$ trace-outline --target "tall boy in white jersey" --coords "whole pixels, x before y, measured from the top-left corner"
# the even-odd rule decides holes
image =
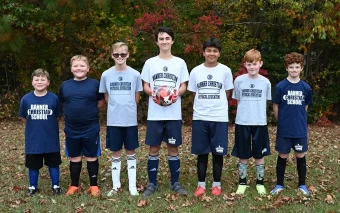
[[[135,149],[139,147],[138,138],[137,109],[137,105],[140,99],[140,93],[143,89],[140,73],[126,64],[129,57],[128,45],[122,42],[118,42],[112,45],[112,56],[116,65],[103,72],[100,82],[99,92],[104,93],[106,103],[108,104],[107,115],[107,132],[106,147],[112,151],[112,162],[111,166],[112,172],[112,179],[113,189],[107,194],[110,196],[121,188],[120,174],[121,170],[121,156],[123,144],[126,151],[127,157],[127,165],[129,184],[129,191],[132,196],[138,195],[136,184],[136,178],[137,162]]]
[[[248,186],[246,178],[247,174],[247,167],[249,158],[253,157],[255,159],[257,179],[256,182],[256,188],[259,194],[262,195],[266,194],[266,190],[264,186],[264,156],[270,155],[270,148],[268,130],[267,126],[266,105],[268,100],[271,100],[271,85],[268,79],[259,74],[260,69],[263,64],[261,54],[258,50],[252,49],[247,51],[243,60],[248,73],[240,76],[235,79],[234,84],[233,98],[237,100],[237,113],[235,123],[235,142],[232,155],[239,158],[239,185],[236,194],[244,194]]]
[[[148,115],[146,137],[146,144],[150,146],[148,161],[148,174],[149,182],[143,194],[146,198],[156,191],[158,186],[157,179],[157,175],[159,164],[159,152],[163,138],[166,138],[168,153],[168,160],[171,177],[170,189],[182,195],[188,195],[178,182],[180,169],[180,162],[178,150],[178,146],[182,144],[182,138],[181,129],[182,125],[181,102],[181,96],[186,90],[186,82],[188,81],[189,75],[186,64],[183,59],[173,56],[171,52],[171,47],[174,42],[174,34],[171,28],[161,27],[155,32],[155,39],[160,51],[159,55],[151,58],[146,61],[141,75],[143,81],[144,91],[149,96]],[[176,89],[175,98],[172,105],[168,106],[161,106],[155,103],[154,94],[154,89],[160,86],[169,86]]]
[[[203,43],[203,56],[206,58],[204,63],[196,67],[191,71],[188,88],[189,91],[193,92],[194,100],[194,109],[192,129],[192,154],[197,154],[197,166],[198,186],[193,195],[200,196],[204,194],[206,190],[206,185],[205,181],[208,162],[208,157],[210,152],[212,153],[213,163],[213,181],[211,194],[217,196],[222,193],[221,184],[221,179],[223,164],[223,156],[228,154],[228,102],[227,97],[231,95],[231,89],[233,88],[232,75],[230,68],[218,62],[220,56],[221,46],[220,42],[214,38],[210,38]]]

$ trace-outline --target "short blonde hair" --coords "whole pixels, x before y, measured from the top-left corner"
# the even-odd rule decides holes
[[[244,62],[251,62],[262,61],[261,55],[260,51],[259,51],[255,49],[250,49],[249,52],[248,50],[244,56]]]
[[[117,42],[113,44],[112,47],[112,52],[113,52],[118,49],[122,47],[126,47],[125,48],[127,52],[129,51],[128,46],[126,43],[122,42]]]
[[[86,63],[89,68],[89,62],[87,57],[82,55],[76,55],[72,57],[70,61],[70,65],[72,68],[72,65],[73,61],[78,60],[80,60]]]
[[[49,81],[50,79],[49,73],[45,70],[40,68],[38,69],[37,69],[33,72],[31,76],[31,80],[33,80],[34,77],[46,77]]]

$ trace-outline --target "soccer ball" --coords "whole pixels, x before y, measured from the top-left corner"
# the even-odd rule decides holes
[[[157,88],[154,93],[155,95],[156,103],[162,106],[168,106],[172,104],[173,102],[174,96],[175,98],[176,89],[172,87],[165,86],[161,86]]]

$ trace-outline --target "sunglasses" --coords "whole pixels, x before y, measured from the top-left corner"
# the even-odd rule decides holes
[[[115,53],[111,55],[115,58],[119,58],[120,55],[123,59],[124,58],[129,54],[127,53]]]

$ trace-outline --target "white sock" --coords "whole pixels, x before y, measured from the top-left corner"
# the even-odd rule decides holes
[[[217,187],[221,188],[221,182],[213,182],[212,187],[219,186]]]
[[[130,194],[134,196],[134,195],[138,195],[138,193],[136,185],[136,172],[137,168],[136,166],[137,162],[136,158],[136,154],[132,154],[134,155],[127,155],[127,166],[128,174],[129,184],[129,188]]]
[[[111,165],[112,177],[113,189],[116,190],[118,190],[121,186],[120,178],[121,166],[121,160],[120,156],[119,158],[112,157],[112,167]]]
[[[204,182],[198,182],[198,186],[200,186],[205,189],[206,187],[206,183]]]

